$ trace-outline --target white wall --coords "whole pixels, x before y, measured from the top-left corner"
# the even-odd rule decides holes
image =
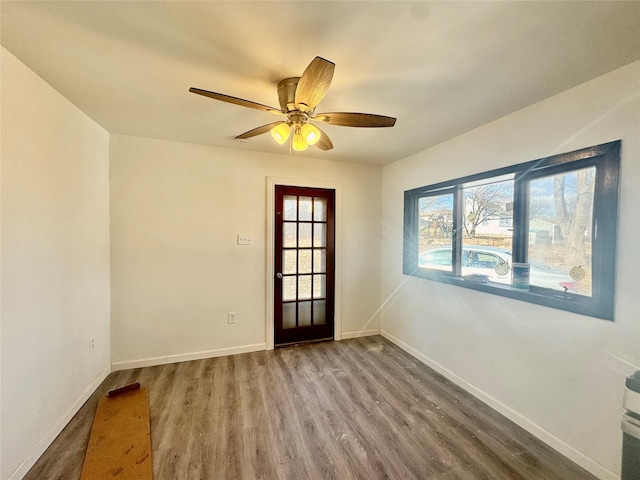
[[[112,359],[116,368],[193,358],[265,348],[266,278],[267,177],[298,179],[300,186],[324,180],[342,185],[342,332],[349,334],[380,328],[376,313],[380,291],[380,212],[381,168],[350,163],[332,162],[287,155],[276,155],[125,136],[111,135]],[[237,234],[252,235],[252,246],[236,246]],[[231,311],[237,312],[237,324],[228,326],[226,314]]]
[[[621,443],[620,420],[624,377],[640,366],[640,259],[638,249],[640,234],[638,210],[640,203],[640,61],[632,64],[422,152],[383,168],[382,209],[382,301],[385,305],[380,325],[385,334],[569,456],[603,478],[613,478],[620,469]],[[615,323],[402,275],[403,191],[409,189],[618,139],[622,139],[622,151]]]
[[[2,171],[1,198],[2,237],[1,262],[1,364],[2,390],[1,407],[2,467],[0,479],[21,478],[109,371],[109,174],[109,134],[61,96],[3,47],[1,53],[1,165]],[[89,353],[89,341],[95,339],[95,351]]]

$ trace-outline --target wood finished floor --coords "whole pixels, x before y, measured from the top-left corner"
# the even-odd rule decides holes
[[[474,480],[574,480],[594,477],[382,337],[376,336],[189,362],[115,372],[108,377],[29,472],[24,480],[79,480],[98,398],[113,388],[137,381],[149,387],[154,480],[306,480],[349,479]]]

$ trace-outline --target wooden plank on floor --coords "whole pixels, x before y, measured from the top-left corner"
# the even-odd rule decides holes
[[[142,388],[113,397],[104,397],[100,399],[96,412],[82,472],[81,480],[153,480],[152,467],[148,390],[146,386]]]

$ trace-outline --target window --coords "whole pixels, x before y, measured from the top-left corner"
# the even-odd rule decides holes
[[[415,189],[405,192],[404,260],[403,269],[405,274],[429,279],[605,319],[613,321],[620,141],[605,144]]]

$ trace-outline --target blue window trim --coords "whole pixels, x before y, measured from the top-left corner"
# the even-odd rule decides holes
[[[403,270],[404,274],[493,294],[603,319],[614,320],[615,270],[617,242],[618,197],[621,140],[616,141],[472,175],[410,190],[404,192],[404,217]],[[596,179],[594,189],[592,237],[592,297],[572,293],[564,295],[556,291],[534,286],[525,291],[501,285],[477,283],[464,280],[460,275],[460,261],[462,252],[463,184],[509,175],[514,175],[513,236],[513,246],[512,257],[514,262],[526,262],[528,242],[528,182],[537,178],[589,167],[596,166]],[[418,267],[419,247],[418,239],[419,211],[419,198],[453,192],[454,200],[452,244],[454,271],[450,273]]]

